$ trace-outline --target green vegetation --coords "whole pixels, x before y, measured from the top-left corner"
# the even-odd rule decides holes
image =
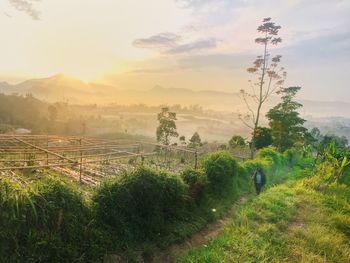
[[[90,258],[94,255],[101,253],[102,246],[98,243],[100,234],[97,228],[93,224],[91,211],[87,207],[80,194],[75,191],[67,185],[58,181],[50,180],[45,182],[39,183],[29,189],[19,189],[19,187],[6,181],[0,181],[0,205],[1,209],[0,218],[1,231],[0,232],[0,261],[7,262],[71,262],[75,260],[86,258]]]
[[[283,262],[348,262],[350,258],[350,239],[349,235],[350,225],[349,206],[350,190],[339,185],[327,186],[321,191],[311,188],[308,184],[319,183],[317,178],[312,180],[308,179],[297,183],[275,187],[269,190],[243,208],[233,220],[234,224],[227,228],[224,235],[210,242],[207,247],[191,251],[178,262]],[[336,199],[337,206],[333,204]]]
[[[232,137],[229,141],[228,143],[231,148],[240,147],[242,147],[246,145],[245,139],[241,136],[237,135],[233,136]]]
[[[304,158],[300,155],[295,157],[296,149],[290,149],[282,156],[269,149],[265,149],[259,153],[259,158],[269,159],[277,163],[287,162],[293,165],[293,169],[288,174],[287,183],[272,187],[242,207],[232,219],[232,223],[226,229],[224,234],[212,240],[206,246],[190,250],[184,255],[179,257],[178,262],[311,262],[350,262],[350,209],[349,205],[350,197],[349,171],[345,167],[341,178],[334,176],[334,171],[339,167],[328,161],[319,163],[314,169],[314,158]],[[255,165],[256,160],[245,163],[247,169]],[[296,165],[298,158],[300,162]]]
[[[306,129],[302,125],[304,124],[305,120],[300,117],[297,110],[303,106],[299,103],[293,100],[297,93],[301,88],[299,87],[289,87],[281,89],[279,93],[282,94],[282,102],[270,109],[266,116],[269,120],[269,124],[271,128],[273,140],[273,145],[280,151],[284,151],[289,148],[290,148],[297,142],[302,142]]]
[[[170,174],[166,172],[159,172],[148,168],[142,167],[135,171],[128,174],[126,174],[116,181],[107,182],[98,189],[94,197],[96,208],[96,217],[98,221],[114,229],[117,235],[122,236],[125,242],[130,240],[134,242],[151,240],[153,241],[158,239],[168,231],[168,226],[181,215],[185,205],[185,195],[187,191],[187,187],[181,179],[175,175]]]
[[[204,156],[200,163],[200,169],[195,170],[191,168],[186,169],[180,176],[142,166],[134,171],[120,173],[117,178],[106,181],[91,194],[85,194],[89,189],[80,189],[67,180],[62,180],[54,173],[43,172],[41,176],[49,178],[38,183],[32,183],[23,188],[1,179],[0,226],[1,260],[9,258],[13,261],[38,262],[66,262],[94,260],[100,259],[107,253],[115,253],[136,261],[141,257],[146,259],[159,248],[163,248],[174,242],[178,242],[200,230],[208,223],[223,216],[236,200],[241,196],[253,191],[250,181],[252,161],[240,164],[227,152],[221,151]],[[285,169],[284,156],[271,150],[268,155],[267,150],[265,154],[261,154],[254,162],[254,167],[263,166],[268,173],[271,184],[276,176],[280,176]]]
[[[236,175],[238,177],[238,165],[236,161],[228,152],[222,151],[223,152],[218,152],[210,154],[203,159],[203,167],[206,174],[207,174],[208,180],[213,191],[218,194],[224,194],[227,190],[231,192],[231,187],[230,183]]]
[[[191,168],[187,168],[182,172],[181,176],[183,180],[188,186],[189,187],[188,192],[188,196],[193,199],[198,199],[201,195],[205,186],[207,185],[208,181],[208,180],[207,176],[203,170],[195,169]]]
[[[255,139],[255,146],[257,149],[261,149],[265,147],[267,147],[271,145],[273,141],[271,131],[271,129],[266,127],[258,127],[254,130],[254,134],[253,136]]]

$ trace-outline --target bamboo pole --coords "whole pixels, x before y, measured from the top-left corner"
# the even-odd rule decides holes
[[[83,153],[84,152],[80,151],[80,162],[79,177],[80,184],[82,181],[82,172],[83,166],[82,168],[83,162]],[[80,138],[79,142],[80,144],[80,148],[82,144],[82,139]]]
[[[50,154],[46,153],[46,163],[48,166],[49,162],[49,155]],[[46,147],[47,145],[47,151],[49,147],[49,139],[47,135],[47,140],[46,145],[47,143]]]
[[[51,151],[45,149],[38,146],[36,146],[32,144],[18,138],[15,139],[29,146],[45,152],[60,158],[63,159],[67,160],[73,163],[76,163],[76,161],[72,159],[66,157]]]

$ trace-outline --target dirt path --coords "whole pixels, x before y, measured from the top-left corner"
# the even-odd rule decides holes
[[[207,243],[211,239],[216,237],[223,233],[225,226],[229,224],[232,220],[232,218],[236,211],[238,207],[247,202],[251,198],[251,194],[243,197],[236,201],[228,213],[221,219],[207,225],[203,229],[184,241],[180,244],[174,244],[162,251],[155,255],[150,263],[163,263],[165,262],[170,263],[175,262],[176,256],[184,252],[189,249],[194,247],[198,247]]]

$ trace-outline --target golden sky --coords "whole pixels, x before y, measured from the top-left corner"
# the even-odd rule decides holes
[[[320,99],[345,100],[350,101],[348,90],[349,76],[344,69],[350,67],[350,1],[344,0],[268,0],[264,1],[248,0],[77,0],[0,0],[0,28],[2,38],[0,52],[0,81],[8,81],[14,83],[30,78],[46,77],[60,72],[80,78],[87,81],[97,81],[128,89],[149,89],[156,85],[167,87],[188,88],[199,90],[219,90],[236,92],[247,85],[248,76],[245,70],[260,52],[260,47],[255,45],[256,29],[263,17],[271,16],[275,22],[282,25],[281,35],[284,41],[274,52],[283,54],[283,64],[289,72],[287,84],[304,86],[301,96],[312,98],[316,91]]]

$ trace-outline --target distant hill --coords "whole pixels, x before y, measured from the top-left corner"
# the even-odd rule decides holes
[[[83,104],[90,103],[102,103],[106,98],[110,92],[115,92],[115,87],[97,84],[86,83],[80,80],[62,74],[58,74],[51,77],[39,79],[31,79],[15,85],[11,85],[7,83],[0,83],[0,92],[7,94],[17,93],[20,94],[25,94],[30,93],[40,99],[50,102],[63,101],[67,101],[71,103]]]
[[[22,94],[32,93],[37,98],[51,102],[62,101],[67,101],[71,103],[80,104],[94,103],[103,104],[111,103],[130,104],[136,104],[141,103],[154,105],[165,104],[175,104],[190,105],[199,104],[205,107],[222,110],[233,106],[241,104],[238,94],[213,91],[194,91],[189,89],[165,88],[158,86],[144,91],[122,89],[111,86],[93,83],[87,83],[80,80],[62,74],[58,74],[51,77],[39,79],[31,79],[15,85],[11,85],[5,82],[0,82],[0,92],[7,94],[17,93]]]
[[[148,90],[129,90],[122,88],[94,83],[89,83],[62,74],[58,74],[51,77],[39,79],[31,79],[15,85],[12,85],[6,82],[0,82],[0,92],[7,94],[17,93],[22,94],[32,93],[37,98],[50,102],[65,101],[75,104],[107,104],[111,103],[126,104],[139,104],[139,103],[152,105],[167,104],[193,105],[197,104],[209,109],[224,111],[237,112],[245,108],[243,103],[238,93],[233,93],[210,90],[196,91],[188,89],[176,88],[166,88],[158,85]],[[350,117],[350,103],[342,102],[324,102],[318,101],[302,100],[301,102],[304,106],[301,112],[303,116],[316,117],[328,117],[337,116]],[[267,109],[279,102],[277,97],[271,99],[264,109]]]

